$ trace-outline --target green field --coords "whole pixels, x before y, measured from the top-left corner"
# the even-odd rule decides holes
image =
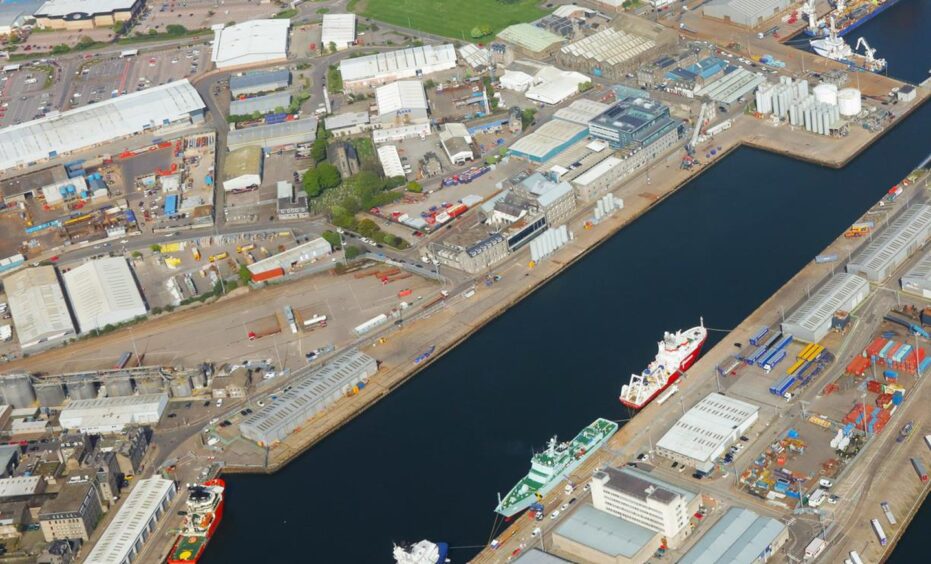
[[[356,6],[358,13],[377,20],[434,34],[467,41],[488,41],[502,29],[512,24],[532,21],[546,15],[547,11],[538,7],[542,0],[514,0],[510,2],[502,2],[498,0],[359,0]],[[472,28],[484,25],[489,26],[492,34],[477,40],[470,36]]]

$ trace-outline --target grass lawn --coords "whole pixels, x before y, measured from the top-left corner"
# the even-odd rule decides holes
[[[543,0],[516,0],[512,3],[507,3],[496,0],[359,0],[357,7],[358,13],[376,20],[452,38],[468,41],[473,41],[469,34],[475,26],[489,25],[493,33],[477,41],[488,41],[502,29],[512,24],[532,21],[545,15],[549,12],[538,7]]]

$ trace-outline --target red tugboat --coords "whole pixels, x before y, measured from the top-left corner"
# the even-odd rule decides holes
[[[189,490],[189,496],[186,505],[187,514],[182,525],[182,529],[173,547],[167,560],[168,564],[189,564],[196,563],[203,553],[208,542],[215,532],[222,518],[224,505],[225,480],[220,479],[212,479],[200,485],[190,485]]]

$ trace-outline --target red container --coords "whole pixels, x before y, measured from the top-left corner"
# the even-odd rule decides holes
[[[867,381],[867,390],[873,393],[882,393],[882,385],[879,381],[873,380]]]
[[[399,291],[398,296],[399,298],[408,296],[412,294],[412,290],[410,289],[406,289]]]
[[[274,269],[257,273],[252,275],[252,282],[260,282],[269,280],[277,278],[285,275],[284,269],[280,267]]]

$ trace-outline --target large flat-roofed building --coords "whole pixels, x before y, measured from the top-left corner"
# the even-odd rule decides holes
[[[230,104],[229,115],[234,116],[251,116],[254,114],[260,114],[262,115],[278,111],[286,112],[291,104],[291,96],[289,92],[277,92],[271,94],[238,100],[233,100]]]
[[[728,446],[734,442],[757,421],[759,414],[758,406],[718,393],[711,393],[685,413],[675,424],[656,444],[656,451],[660,455],[691,467],[702,468],[722,455]]]
[[[595,564],[641,564],[647,561],[661,545],[660,534],[645,527],[599,510],[589,505],[583,505],[559,524],[552,536],[552,547],[557,554],[564,554],[573,560]]]
[[[619,101],[589,123],[589,131],[593,137],[607,141],[612,148],[619,149],[634,145],[645,148],[657,142],[662,142],[671,137],[676,141],[682,129],[682,123],[670,116],[668,107],[658,101],[636,97]]]
[[[589,122],[606,111],[609,107],[609,105],[589,99],[580,99],[572,102],[567,106],[556,111],[553,116],[554,118],[588,127]]]
[[[118,433],[133,425],[154,425],[158,423],[168,403],[168,396],[164,393],[106,398],[102,398],[71,401],[61,412],[59,418],[61,428],[88,434]]]
[[[219,29],[215,25],[215,35],[211,59],[218,69],[226,69],[259,65],[269,65],[287,60],[290,19],[261,19],[243,22]]]
[[[534,201],[546,218],[548,227],[557,227],[567,222],[575,210],[575,199],[571,183],[554,180],[538,172],[530,175],[521,181],[518,186],[514,188],[515,193]]]
[[[399,177],[406,177],[405,170],[396,146],[392,145],[383,145],[378,147],[376,152],[386,178]]]
[[[128,21],[140,12],[144,4],[144,0],[47,0],[33,15],[37,26],[42,28],[76,30],[94,27],[110,27],[117,23]]]
[[[260,273],[278,269],[286,273],[305,264],[329,255],[332,251],[332,247],[323,237],[318,237],[269,257],[248,265],[248,269],[255,275]]]
[[[85,564],[128,564],[134,561],[142,549],[150,534],[157,530],[158,521],[167,510],[177,490],[175,481],[156,477],[138,480],[126,500],[93,548],[85,561]]]
[[[581,201],[590,201],[606,193],[622,178],[630,171],[626,161],[610,154],[583,173],[572,180],[577,199]]]
[[[0,170],[21,166],[58,157],[97,146],[106,142],[166,127],[199,122],[203,119],[204,102],[188,80],[184,79],[74,109],[17,125],[9,126],[0,130]]]
[[[66,272],[63,276],[65,287],[81,333],[87,333],[111,325],[115,325],[147,314],[147,308],[127,260],[121,257],[108,257],[87,262]]]
[[[747,27],[755,27],[761,25],[767,20],[776,16],[781,12],[787,9],[791,3],[790,0],[711,0],[702,7],[702,15]]]
[[[505,237],[497,233],[492,234],[467,232],[448,237],[439,243],[431,244],[430,251],[439,263],[472,274],[483,272],[505,259],[508,255],[508,245]]]
[[[32,23],[34,21],[33,14],[44,4],[44,0],[20,0],[12,2],[4,2],[0,3],[0,35],[9,35],[15,30]]]
[[[592,503],[598,509],[662,534],[670,547],[676,548],[690,534],[690,517],[698,511],[701,504],[701,497],[695,493],[670,484],[639,470],[628,468],[615,468],[609,467],[595,472],[592,479]]]
[[[274,124],[256,126],[230,131],[227,140],[228,151],[233,151],[243,147],[252,146],[257,146],[267,149],[294,144],[311,143],[316,139],[317,119],[312,117]]]
[[[324,121],[326,130],[336,137],[360,133],[370,128],[370,124],[371,118],[368,112],[349,112],[342,114],[338,114],[327,117]]]
[[[378,111],[378,121],[387,126],[399,124],[404,124],[427,119],[428,115],[428,104],[422,83],[418,80],[402,80],[376,88],[375,94]]]
[[[262,445],[270,445],[282,440],[309,419],[352,391],[354,386],[365,381],[376,373],[378,367],[375,359],[355,349],[350,349],[340,354],[322,366],[311,370],[307,375],[297,378],[292,384],[290,390],[282,394],[277,400],[244,419],[240,425],[240,431],[243,436]]]
[[[585,139],[588,134],[588,128],[581,125],[560,120],[550,120],[531,133],[520,138],[509,148],[508,153],[514,156],[525,158],[532,162],[540,163],[549,160],[577,142]]]
[[[256,189],[261,185],[264,161],[264,154],[262,148],[257,145],[251,145],[232,150],[224,161],[223,170],[223,187],[226,192],[240,193]]]
[[[62,338],[76,333],[55,268],[51,266],[40,266],[13,273],[2,280],[19,341],[22,348],[26,349],[47,342]]]
[[[524,54],[534,56],[543,56],[553,53],[565,41],[563,37],[529,23],[518,23],[505,28],[497,35],[498,39],[509,43]]]
[[[46,487],[46,481],[44,477],[39,475],[31,476],[19,476],[0,479],[0,500],[5,501],[23,500],[33,496],[44,492]]]
[[[775,555],[788,540],[788,527],[783,523],[774,519],[761,516],[748,509],[736,507],[731,507],[719,521],[712,526],[686,554],[679,560],[677,564],[759,564],[765,562]]]
[[[725,107],[740,102],[742,98],[751,94],[761,85],[767,81],[762,74],[740,67],[708,83],[696,91],[696,97],[707,97]]]
[[[931,206],[919,204],[908,207],[879,232],[862,250],[858,251],[848,263],[846,269],[848,273],[860,275],[872,282],[881,282],[888,277],[931,238]]]
[[[291,182],[283,181],[279,181],[276,186],[277,190],[276,207],[278,218],[283,220],[304,218],[309,216],[307,197],[306,193],[300,189],[295,189],[295,187]]]
[[[421,77],[433,73],[455,68],[457,59],[454,46],[450,43],[441,45],[426,45],[342,60],[339,66],[343,81],[344,89],[353,90],[386,83],[407,78]]]
[[[343,50],[349,47],[355,42],[356,36],[356,15],[351,13],[346,14],[324,14],[322,22],[321,45],[323,49],[334,49],[338,51]]]
[[[281,70],[261,71],[254,71],[231,77],[229,81],[231,96],[237,99],[242,97],[278,91],[287,88],[291,82],[291,76],[290,71],[286,69]]]
[[[869,284],[866,279],[853,274],[839,273],[832,277],[812,294],[781,323],[782,332],[802,341],[817,342],[823,339],[830,330],[832,317],[838,310],[853,311],[869,294]]]
[[[464,124],[458,123],[445,123],[439,134],[440,140],[444,150],[451,163],[461,165],[468,161],[474,160],[476,156],[472,148],[472,137],[469,133],[467,128]]]
[[[80,538],[85,541],[89,539],[103,513],[103,508],[98,490],[93,479],[84,479],[76,482],[69,481],[61,489],[57,496],[43,504],[39,513],[39,523],[46,541],[51,542],[55,540]]]
[[[544,66],[534,76],[535,85],[528,88],[525,93],[525,97],[534,101],[550,105],[556,105],[571,97],[579,94],[581,85],[591,82],[591,78],[579,72],[561,70],[551,66]]]
[[[677,35],[675,31],[650,21],[631,15],[625,14],[607,26],[593,34],[563,46],[556,55],[556,61],[562,66],[596,76],[614,80],[624,79],[626,74],[655,58],[662,53],[671,51],[677,45]]]

